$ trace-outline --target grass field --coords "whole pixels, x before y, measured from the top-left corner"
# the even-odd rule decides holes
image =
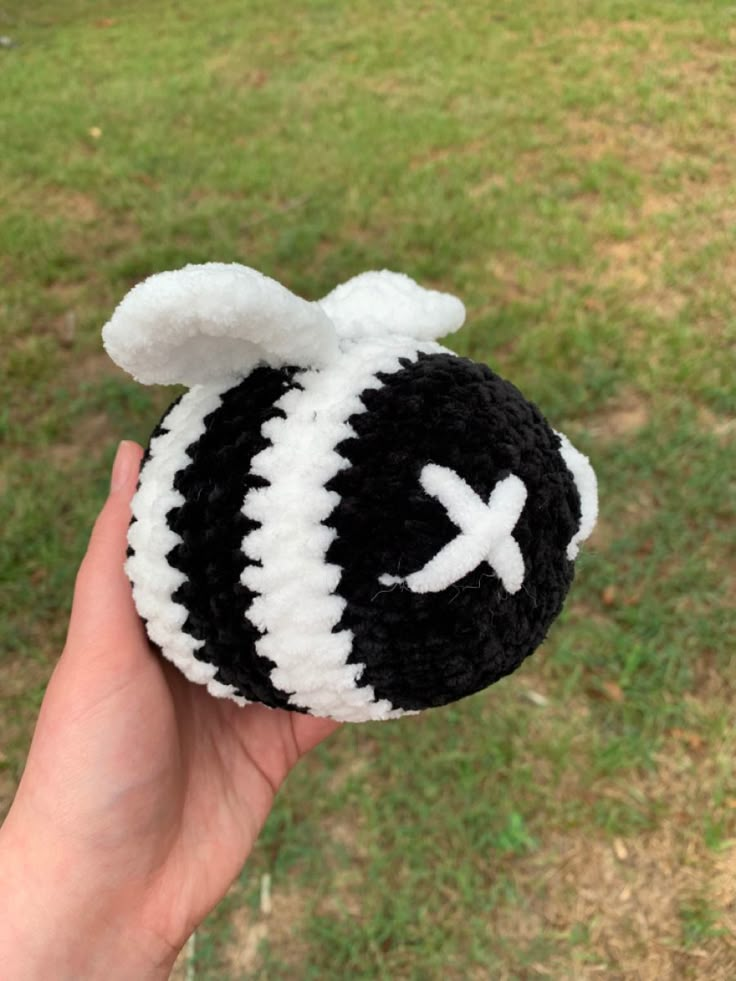
[[[150,272],[207,259],[244,261],[313,299],[364,268],[392,267],[464,298],[469,324],[451,344],[512,378],[595,461],[603,512],[564,614],[544,646],[515,676],[462,703],[394,724],[346,727],[290,777],[252,860],[229,897],[197,934],[196,979],[735,978],[736,970],[735,614],[736,260],[736,16],[732,2],[688,0],[504,0],[431,3],[222,0],[218,3],[66,0],[8,1],[0,9],[0,32],[18,43],[0,49],[0,276],[1,384],[0,812],[9,805],[51,667],[63,641],[72,583],[119,438],[145,439],[173,392],[141,388],[113,367],[101,350],[100,327],[127,288]],[[271,876],[272,912],[260,910],[263,876]]]

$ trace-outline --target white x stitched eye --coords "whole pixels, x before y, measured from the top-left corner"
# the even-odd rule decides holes
[[[524,581],[524,561],[518,544],[512,535],[527,499],[527,490],[520,478],[512,474],[500,481],[493,490],[486,504],[474,490],[452,469],[429,463],[422,470],[420,481],[424,489],[444,506],[449,517],[460,530],[459,534],[439,551],[422,569],[405,577],[383,575],[378,579],[383,585],[405,584],[415,593],[439,592],[461,579],[484,561],[490,565],[510,595],[518,592]]]

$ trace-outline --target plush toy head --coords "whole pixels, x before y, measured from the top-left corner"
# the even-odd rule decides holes
[[[539,645],[560,609],[573,578],[578,546],[592,531],[597,511],[596,480],[590,464],[516,389],[485,366],[456,356],[434,340],[461,327],[465,312],[459,299],[422,288],[405,276],[383,271],[359,275],[314,304],[302,300],[274,281],[244,266],[213,263],[155,275],[126,295],[102,333],[109,356],[143,383],[182,383],[192,387],[171,406],[150,437],[134,502],[126,566],[136,605],[152,641],[187,677],[217,695],[351,721],[391,718],[468,696],[511,672]]]

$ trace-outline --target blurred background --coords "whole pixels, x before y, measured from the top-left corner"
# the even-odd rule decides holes
[[[395,723],[348,726],[292,774],[242,880],[198,933],[189,976],[199,979],[734,978],[736,974],[736,796],[734,715],[736,344],[736,7],[720,0],[528,0],[442,2],[221,0],[217,3],[66,0],[5,0],[0,7],[0,443],[0,813],[9,807],[49,673],[63,643],[74,575],[105,488],[118,439],[145,440],[176,389],[143,389],[115,368],[102,351],[99,330],[125,292],[143,276],[192,261],[243,261],[312,300],[361,270],[388,267],[464,298],[469,324],[450,344],[510,378],[591,458],[599,474],[602,514],[563,615],[544,646],[512,677],[462,703]]]

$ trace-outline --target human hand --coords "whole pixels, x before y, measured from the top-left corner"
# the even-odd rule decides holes
[[[115,460],[110,495],[98,518],[77,577],[67,641],[44,698],[23,777],[0,836],[0,876],[7,908],[0,920],[0,944],[7,978],[150,978],[167,977],[177,953],[195,927],[219,901],[242,868],[271,807],[277,789],[297,760],[336,728],[336,722],[254,705],[241,708],[192,684],[152,650],[134,605],[123,567],[130,500],[135,489],[142,451],[135,443],[122,442]]]

